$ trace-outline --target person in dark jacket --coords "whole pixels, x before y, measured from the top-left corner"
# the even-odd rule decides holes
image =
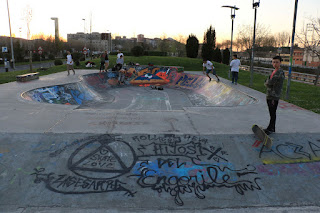
[[[278,106],[279,100],[281,96],[282,92],[283,83],[285,78],[284,71],[280,68],[282,59],[280,56],[275,56],[272,60],[272,64],[274,68],[274,70],[270,76],[268,78],[265,83],[265,85],[267,88],[266,96],[268,108],[269,110],[270,119],[268,127],[264,130],[268,135],[275,132],[276,115],[276,111]]]

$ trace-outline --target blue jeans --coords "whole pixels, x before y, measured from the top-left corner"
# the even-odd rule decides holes
[[[233,82],[237,83],[238,79],[238,72],[231,72],[232,74],[232,83],[235,83]]]

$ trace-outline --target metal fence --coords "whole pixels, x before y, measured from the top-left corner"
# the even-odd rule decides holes
[[[294,81],[310,84],[315,84],[317,75],[303,73],[295,72],[291,72],[292,75],[291,78]],[[272,68],[256,67],[254,67],[254,72],[262,74],[267,76],[271,74],[273,70]],[[241,64],[240,69],[247,71],[250,71],[250,66],[242,65]],[[288,78],[288,71],[284,70],[286,78],[287,76]],[[318,80],[317,85],[320,85],[320,81],[319,82]]]

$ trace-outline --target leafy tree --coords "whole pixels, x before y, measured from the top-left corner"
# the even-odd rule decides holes
[[[136,57],[143,56],[144,52],[144,50],[142,46],[134,46],[131,50],[131,51],[134,57],[135,56]]]
[[[39,55],[36,51],[36,53],[33,53],[32,58],[33,61],[40,61],[40,53]]]
[[[223,56],[222,60],[223,64],[229,65],[230,57],[230,52],[228,48],[227,47],[224,51],[223,49]]]
[[[22,62],[24,60],[25,54],[25,48],[24,50],[23,46],[21,46],[19,41],[16,41],[14,47],[14,56],[16,61],[18,62]]]
[[[199,42],[196,36],[192,34],[190,35],[189,36],[187,40],[186,47],[186,51],[187,57],[192,58],[196,58],[198,56]]]
[[[210,60],[213,60],[213,54],[215,47],[216,41],[215,30],[210,24],[210,26],[207,30],[207,31],[204,36],[204,40],[202,48],[202,58]]]
[[[214,51],[213,56],[213,61],[220,63],[222,62],[222,57],[221,50],[218,48],[217,47]]]
[[[168,52],[170,51],[170,47],[169,40],[167,39],[163,39],[160,41],[159,48],[161,52]]]

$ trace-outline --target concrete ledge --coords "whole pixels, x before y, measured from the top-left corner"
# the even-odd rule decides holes
[[[22,75],[18,75],[16,76],[16,80],[19,82],[24,82],[32,80],[39,79],[39,72],[35,72],[37,73],[29,73]]]

